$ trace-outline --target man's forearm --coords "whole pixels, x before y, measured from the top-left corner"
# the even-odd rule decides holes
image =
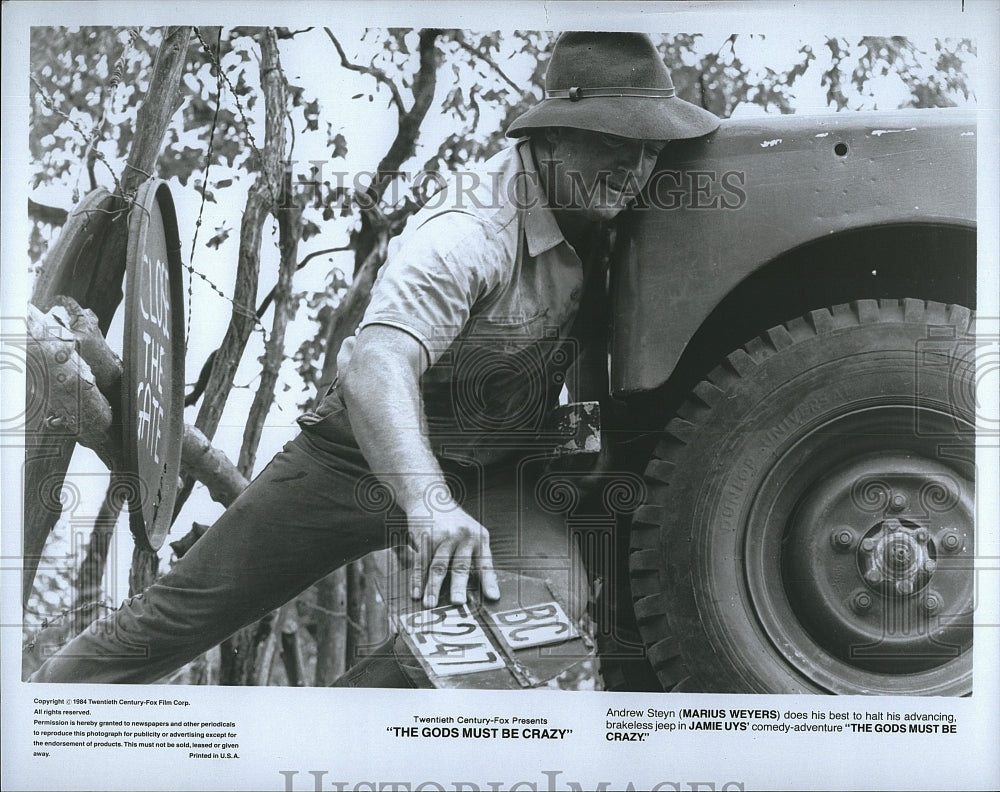
[[[344,395],[355,436],[373,472],[394,489],[397,505],[407,513],[410,538],[418,555],[410,573],[411,596],[430,608],[437,606],[445,577],[450,573],[450,601],[457,604],[467,602],[467,587],[471,571],[478,571],[484,596],[495,601],[501,596],[493,565],[488,530],[448,498],[425,497],[430,489],[446,494],[447,485],[426,437],[419,382],[428,360],[421,344],[412,336],[395,328],[373,324],[360,332],[343,380]]]
[[[398,505],[409,514],[420,507],[429,487],[444,486],[443,475],[426,438],[419,386],[425,354],[418,341],[404,332],[390,327],[370,326],[360,335],[349,366],[342,378],[345,399],[356,439],[373,472],[394,488]]]

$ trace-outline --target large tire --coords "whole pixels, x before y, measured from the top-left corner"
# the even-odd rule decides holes
[[[699,385],[668,425],[646,472],[650,495],[633,520],[630,566],[636,613],[650,659],[665,690],[721,692],[966,695],[972,685],[974,356],[969,309],[912,299],[855,302],[821,310],[771,329],[732,354]]]

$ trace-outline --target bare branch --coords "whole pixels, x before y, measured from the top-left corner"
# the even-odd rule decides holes
[[[309,261],[321,255],[338,252],[346,252],[352,250],[352,246],[348,245],[320,250],[309,254],[302,259],[298,264],[296,269],[299,270],[303,268]]]
[[[260,266],[261,242],[264,224],[268,215],[276,212],[278,187],[284,170],[281,161],[285,151],[285,79],[278,63],[277,41],[273,28],[260,31],[261,60],[260,69],[262,92],[265,102],[265,138],[257,180],[249,191],[241,223],[238,265],[233,297],[234,307],[226,333],[215,357],[195,425],[210,439],[214,436],[232,387],[234,378],[251,332],[257,324],[257,317],[251,307],[256,303]],[[193,482],[188,476],[177,498],[175,516],[189,496]]]
[[[247,486],[249,482],[239,472],[223,451],[214,447],[202,433],[190,425],[185,425],[182,446],[181,466],[186,475],[190,475],[205,485],[213,501],[228,507]]]
[[[27,318],[29,353],[39,366],[50,373],[42,411],[48,421],[74,434],[75,442],[95,450],[110,469],[120,469],[122,456],[120,427],[112,423],[112,407],[99,388],[103,381],[121,382],[122,362],[100,335],[92,332],[90,323],[68,320],[66,308],[60,305],[43,314],[29,303]],[[213,447],[203,433],[185,424],[181,456],[181,471],[206,485],[213,500],[227,506],[245,489],[248,483],[222,451]],[[85,318],[89,312],[84,309],[80,315]],[[57,298],[69,304],[68,298]]]
[[[525,89],[513,81],[493,59],[489,54],[478,49],[469,44],[465,39],[462,31],[450,31],[450,38],[462,49],[468,52],[481,60],[492,69],[516,92],[520,95]]]
[[[410,110],[401,116],[397,133],[387,152],[377,167],[377,176],[365,193],[371,205],[377,204],[381,199],[385,190],[398,173],[403,163],[415,153],[416,145],[422,123],[433,101],[436,86],[439,57],[436,42],[442,31],[435,29],[422,29],[419,34],[419,68],[414,78],[412,89],[414,103]]]
[[[295,304],[292,300],[292,278],[297,269],[297,252],[302,229],[301,217],[302,208],[290,202],[289,206],[276,210],[279,229],[280,259],[278,281],[268,296],[268,300],[274,295],[275,307],[271,332],[266,343],[259,384],[246,422],[238,466],[244,476],[251,476],[263,425],[274,400],[274,392],[284,355],[285,332],[288,322],[295,314]],[[290,190],[290,173],[286,173],[286,189]]]
[[[309,261],[319,256],[331,253],[340,252],[346,252],[352,249],[350,245],[336,247],[319,250],[309,254],[299,261],[295,268],[296,272],[304,268]],[[257,308],[257,318],[260,319],[267,310],[274,299],[279,285],[277,283],[268,293]]]
[[[351,62],[347,57],[343,47],[329,28],[324,26],[324,30],[336,48],[341,59],[341,64],[344,68],[371,76],[390,90],[392,101],[395,105],[400,116],[406,115],[407,111],[398,88],[394,82],[384,71],[372,66],[365,66]]]

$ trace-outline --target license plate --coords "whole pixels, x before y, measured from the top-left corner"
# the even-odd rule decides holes
[[[495,648],[483,628],[465,605],[451,605],[405,614],[401,619],[403,630],[411,639],[411,645],[437,675],[445,676],[505,668],[504,660]]]
[[[518,649],[562,642],[576,637],[580,635],[558,602],[550,601],[522,608],[493,613],[492,618],[496,627],[511,648]]]

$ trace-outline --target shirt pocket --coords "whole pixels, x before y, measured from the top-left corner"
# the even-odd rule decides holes
[[[506,316],[497,314],[475,317],[470,323],[469,330],[461,339],[462,343],[474,348],[503,353],[516,353],[558,334],[558,328],[546,328],[545,323],[545,313],[539,312],[529,316]]]

